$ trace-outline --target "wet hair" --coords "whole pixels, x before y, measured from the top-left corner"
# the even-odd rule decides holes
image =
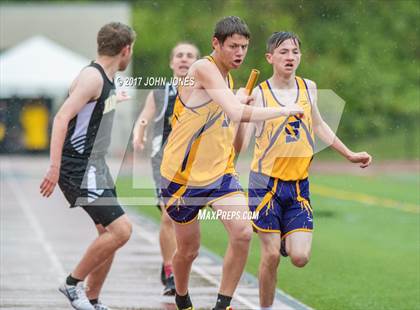
[[[295,34],[291,32],[276,32],[271,35],[267,41],[266,49],[267,53],[273,53],[274,50],[278,47],[286,40],[291,39],[292,39],[300,48],[301,44],[299,37]]]
[[[196,51],[196,58],[199,59],[200,57],[200,52],[197,46],[194,44],[188,41],[181,41],[177,43],[176,44],[172,49],[170,55],[170,61],[172,60],[175,55],[174,53],[176,48],[180,45],[189,45],[194,47]]]
[[[125,46],[130,45],[135,41],[136,35],[135,31],[130,27],[122,23],[118,22],[112,22],[103,26],[99,31],[97,37],[97,49],[98,55],[109,56],[114,56],[118,55]]]
[[[214,31],[213,37],[216,37],[221,44],[223,44],[227,37],[231,37],[235,34],[241,35],[249,39],[250,37],[250,32],[245,22],[236,16],[229,16],[223,18],[217,22]]]

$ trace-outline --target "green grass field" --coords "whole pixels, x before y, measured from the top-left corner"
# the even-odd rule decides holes
[[[312,256],[310,263],[303,269],[294,268],[287,258],[281,261],[278,273],[278,287],[299,300],[316,309],[420,309],[420,249],[419,176],[414,173],[400,173],[393,175],[380,175],[365,177],[342,175],[312,175],[311,180],[312,205],[314,210],[315,226]],[[202,244],[215,253],[222,256],[227,244],[226,234],[221,224],[216,221],[202,221]],[[246,269],[250,273],[257,275],[260,255],[258,238],[254,236]],[[149,191],[134,191],[131,187],[131,180],[119,179],[119,194],[123,197],[142,195]],[[155,207],[136,207],[138,211],[158,221],[159,215]],[[366,197],[374,198],[365,203]]]

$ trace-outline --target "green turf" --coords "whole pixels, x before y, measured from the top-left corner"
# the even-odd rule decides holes
[[[353,137],[350,139],[347,137],[342,137],[348,147],[353,150],[358,151],[367,150],[373,157],[375,161],[382,160],[395,160],[416,159],[420,158],[420,131],[417,124],[411,131],[407,132],[404,130],[390,131],[379,136],[372,137],[369,135],[365,135],[369,138]],[[336,152],[330,148],[326,148],[316,155],[318,159],[338,161],[341,160],[340,156],[337,156]],[[340,138],[340,133],[338,135]]]
[[[366,194],[381,198],[390,199],[398,202],[414,204],[418,204],[420,200],[420,178],[417,174],[403,173],[395,175],[384,175],[362,176],[364,177],[348,175],[345,176],[341,175],[313,175],[311,178],[311,182],[317,185],[330,186],[336,189],[353,192]]]
[[[310,263],[303,270],[292,266],[288,259],[282,259],[278,273],[278,286],[289,294],[310,306],[319,309],[420,309],[420,214],[362,204],[358,202],[338,200],[312,194],[312,205],[314,209],[315,225],[312,258]],[[391,176],[382,175],[370,177],[318,175],[311,176],[311,184],[329,186],[335,189],[357,192],[413,204],[419,204],[419,177],[414,174],[398,174]],[[202,221],[202,244],[222,257],[228,240],[221,224],[216,221]],[[258,272],[259,252],[259,240],[254,236],[246,269],[255,276]],[[136,195],[129,180],[119,179],[119,194],[123,196]],[[154,207],[137,207],[140,212],[157,220],[159,215]]]

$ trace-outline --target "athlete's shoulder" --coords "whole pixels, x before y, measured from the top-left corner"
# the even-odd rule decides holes
[[[103,79],[100,71],[96,68],[91,66],[86,66],[88,67],[83,68],[80,73],[77,79],[80,81],[83,81],[83,83],[88,82],[94,84],[95,86],[99,86],[103,84]]]
[[[316,83],[315,82],[311,80],[306,78],[302,78],[306,85],[307,85],[308,89],[316,89],[317,87]]]
[[[101,93],[103,85],[103,80],[100,71],[93,67],[90,66],[83,68],[79,74],[73,82],[70,88],[70,94],[73,94],[76,90],[79,94],[81,92],[89,94],[94,98],[98,97]]]
[[[253,95],[257,96],[261,96],[261,94],[265,92],[267,88],[267,80],[263,80],[265,81],[262,81],[255,86],[252,92]]]
[[[188,75],[193,76],[195,81],[196,88],[201,88],[204,84],[208,85],[212,83],[220,77],[220,80],[222,80],[222,76],[221,76],[220,72],[215,64],[206,59],[202,59],[195,62],[191,67]]]
[[[311,80],[306,78],[302,78],[308,90],[309,96],[311,98],[311,102],[315,101],[316,103],[317,93],[317,86],[315,82]]]
[[[267,87],[268,86],[267,83],[268,80],[264,80],[262,81],[258,84],[257,84],[256,88],[259,89],[263,89]]]
[[[205,58],[202,58],[193,63],[190,68],[191,72],[205,73],[208,69],[213,70],[217,69],[217,66],[212,62]]]
[[[269,88],[268,83],[267,85],[267,80],[264,80],[257,84],[253,90],[252,95],[254,96],[255,100],[259,100],[263,98],[265,95],[265,94]]]
[[[80,74],[82,74],[86,76],[89,76],[93,78],[101,79],[102,77],[101,71],[96,67],[91,65],[85,67],[81,70]]]

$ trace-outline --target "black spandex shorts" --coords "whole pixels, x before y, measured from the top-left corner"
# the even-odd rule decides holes
[[[96,203],[84,206],[81,206],[88,214],[92,219],[96,225],[101,224],[104,228],[110,224],[125,213],[121,206],[119,205],[117,200],[115,196],[116,204],[107,204],[103,205]],[[114,190],[105,190],[103,194],[107,196],[111,199],[113,194],[112,191]]]
[[[59,186],[68,202],[70,203],[70,207],[75,207],[80,206],[85,210],[96,224],[100,224],[105,227],[111,223],[116,219],[125,213],[118,201],[114,183],[104,158],[100,158],[92,160],[87,160],[75,158],[71,158],[63,156],[60,173]]]

